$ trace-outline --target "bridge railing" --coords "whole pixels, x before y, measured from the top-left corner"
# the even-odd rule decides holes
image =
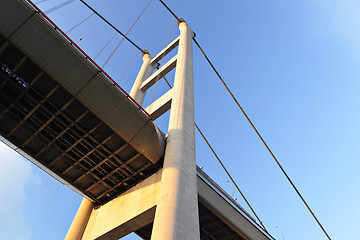
[[[211,182],[212,187],[217,188],[215,189],[223,195],[221,196],[225,196],[227,200],[231,202],[233,204],[244,213],[244,214],[255,222],[257,221],[238,203],[233,197],[232,197],[222,188],[213,180],[198,166],[197,167],[197,173],[201,178],[206,179],[210,184]]]
[[[91,58],[85,53],[85,51],[80,48],[71,38],[54,23],[46,14],[42,11],[30,0],[26,0],[34,9],[38,14],[42,17],[51,25],[52,25],[55,30],[61,35],[85,57],[85,59],[92,63],[99,71],[101,73],[116,87],[120,90],[120,92],[124,94],[128,99],[136,105],[139,110],[143,112],[146,116],[152,120],[154,120],[153,119],[150,114],[146,112],[144,108],[135,101],[119,84],[114,81],[112,77],[107,73]]]

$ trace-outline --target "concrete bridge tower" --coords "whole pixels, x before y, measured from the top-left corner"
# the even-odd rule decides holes
[[[181,35],[153,58],[148,53],[143,55],[143,64],[136,79],[130,94],[142,106],[147,90],[175,67],[174,87],[145,109],[155,119],[170,109],[170,116],[166,144],[163,168],[157,173],[131,189],[128,194],[124,194],[97,209],[93,205],[89,200],[84,199],[78,211],[66,237],[67,240],[89,239],[117,239],[144,226],[153,221],[151,240],[168,240],[172,239],[191,240],[200,239],[197,182],[195,152],[194,100],[193,64],[192,41],[194,33],[185,21],[178,23]],[[178,54],[153,74],[153,72],[160,60],[173,50],[178,45]]]

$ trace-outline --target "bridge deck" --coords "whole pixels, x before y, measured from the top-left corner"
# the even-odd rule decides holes
[[[0,133],[2,137],[36,164],[63,182],[71,186],[83,195],[98,203],[102,204],[126,190],[161,167],[161,161],[164,151],[164,139],[151,119],[146,115],[114,84],[82,54],[47,21],[25,2],[20,1],[1,1],[0,19]]]

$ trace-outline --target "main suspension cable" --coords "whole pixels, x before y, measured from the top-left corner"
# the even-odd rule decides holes
[[[180,18],[178,18],[174,12],[161,0],[159,0],[166,9],[176,18],[178,22],[181,22]]]
[[[195,122],[195,126],[198,131],[218,161],[230,179],[235,186],[242,197],[257,219],[258,221],[261,225],[263,229],[267,232],[266,228],[265,227],[260,219],[253,209],[240,189],[233,179],[220,159],[210,144],[196,123]],[[182,21],[176,16],[174,12],[172,12],[168,6],[161,0],[159,0],[172,15],[180,22]],[[170,89],[171,87],[171,86],[167,79],[164,77],[163,77],[169,87]]]
[[[92,11],[104,21],[111,27],[116,31],[128,41],[140,51],[144,54],[146,54],[146,52],[142,49],[119,30],[107,20],[95,10],[90,6],[83,0],[80,0],[82,3]]]
[[[331,240],[331,239],[324,228],[311,209],[294,184],[275,156],[269,147],[256,128],[248,116],[235,97],[216,69],[207,56],[195,38],[193,38],[193,40],[204,56],[210,65],[229,93],[237,105],[260,139],[268,151],[279,167],[289,182],[300,198],[305,205],[324,233],[329,240]],[[180,22],[182,22],[181,21],[169,7],[161,0],[159,0],[172,15]]]
[[[119,85],[121,83],[129,68],[136,54],[136,50],[135,50],[131,58],[131,59],[126,68],[119,81]]]
[[[320,227],[329,240],[331,240],[329,236],[309,206],[296,187],[290,178],[277,159],[265,141],[252,122],[231,91],[218,72],[201,47],[195,38],[193,38],[193,40],[208,62],[228,92],[231,96],[238,107],[246,118],[249,123],[268,151],[279,167],[289,182],[309,211]]]
[[[260,220],[258,216],[255,212],[246,198],[239,188],[235,181],[234,181],[232,177],[225,166],[224,165],[214,150],[204,135],[196,123],[195,122],[195,126],[198,131],[202,137],[205,141],[208,146],[226,173],[238,191],[241,195],[244,200],[263,228],[266,232],[268,232],[267,231],[261,220]]]
[[[212,152],[215,157],[218,161],[228,176],[238,191],[244,200],[255,216],[260,224],[261,224],[262,228],[267,232],[266,228],[265,227],[260,219],[253,209],[250,204],[247,200],[243,193],[242,193],[240,189],[233,179],[228,171],[218,156],[215,151],[210,144],[205,136],[200,129],[196,123],[195,122],[195,126],[197,130],[200,134]],[[170,89],[172,88],[170,84],[166,78],[165,79],[165,75],[163,78],[166,82]]]

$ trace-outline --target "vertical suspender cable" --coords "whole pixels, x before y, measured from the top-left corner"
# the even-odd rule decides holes
[[[80,0],[83,4],[96,14],[98,16],[111,27],[116,31],[128,41],[135,47],[140,51],[145,54],[147,53],[131,40],[124,34],[113,25],[107,20],[96,11],[83,0]]]
[[[104,68],[112,57],[123,41],[125,39],[137,22],[146,10],[152,1],[153,0],[150,0],[140,14],[136,19],[129,29],[123,37],[115,48],[110,55],[106,60],[102,66],[102,68]]]
[[[113,40],[117,33],[115,33],[105,45],[95,57],[94,60],[101,54],[103,50],[107,47],[109,43]]]
[[[230,174],[218,156],[215,151],[210,144],[205,136],[200,129],[196,123],[195,122],[195,127],[202,137],[212,152],[215,157],[218,161],[236,188],[246,203],[251,210],[253,214],[254,214],[258,221],[261,225],[263,229],[267,232],[267,231],[265,227],[260,219],[253,209],[243,193],[241,191],[237,184],[235,182]],[[166,78],[165,79],[165,75],[163,78],[166,82],[170,89],[172,88],[170,84]]]
[[[318,224],[328,239],[331,240],[331,239],[313,212],[310,208],[307,203],[298,190],[292,181],[279,162],[269,147],[256,128],[250,119],[237,100],[220,75],[203,50],[195,38],[193,38],[194,41],[210,65],[229,93],[233,99],[236,104],[239,108],[262,142],[285,176],[302,201]],[[161,0],[159,0],[164,6],[179,22],[181,21],[167,5]]]
[[[242,193],[240,189],[222,162],[218,156],[215,151],[210,144],[205,136],[200,129],[196,123],[195,122],[195,127],[202,137],[212,152],[215,157],[218,161],[236,188],[244,200],[255,216],[260,224],[261,224],[262,228],[267,232],[266,228],[265,227],[260,219],[253,209],[250,204],[247,200],[243,193]],[[171,87],[171,85],[170,84],[164,76],[164,78],[170,89]]]
[[[171,32],[173,26],[174,18],[172,18],[172,19],[168,33],[165,45],[165,47],[168,45]],[[157,87],[158,81],[157,82],[156,80],[155,85],[153,89],[152,96],[150,102],[151,104],[154,101],[155,97],[155,95]],[[164,60],[164,58],[162,58],[161,61],[160,65],[162,65]],[[168,82],[168,86],[170,86],[169,84]],[[168,81],[166,80],[165,80],[166,82]]]
[[[136,50],[135,50],[133,55],[124,72],[119,81],[119,85],[121,83],[130,66],[136,54]]]
[[[209,143],[204,135],[199,128],[195,122],[195,126],[198,131],[201,135],[216,158],[228,176],[237,189],[240,194],[244,200],[255,216],[261,225],[263,229],[267,232],[266,228],[265,227],[262,222],[253,209],[250,204],[247,200],[244,195],[231,176],[214,150]],[[165,7],[178,21],[179,22],[183,21],[182,20],[178,18],[162,0],[159,0]],[[163,77],[169,87],[170,88],[172,87],[165,77]],[[194,38],[193,38],[194,40],[196,39]]]
[[[108,79],[110,81],[132,102],[136,105],[138,109],[146,115],[149,119],[153,120],[153,119],[150,114],[149,114],[143,109],[141,105],[140,105],[122,88],[110,77],[110,75],[100,68],[100,66],[91,58],[76,44],[75,44],[73,40],[68,36],[43,12],[30,0],[24,0],[27,2],[32,6],[35,10],[34,14],[38,13],[45,19],[64,37],[68,40],[71,45],[72,45],[87,59],[100,71],[97,72],[104,74]],[[140,48],[137,49],[141,50]]]
[[[69,0],[67,1],[62,3],[48,10],[43,13],[48,14],[56,10],[58,10],[58,9],[63,7],[71,3],[72,2],[76,1],[74,0]]]
[[[174,12],[161,0],[159,0],[162,5],[176,18],[178,22],[181,22],[180,18],[178,18]]]
[[[166,78],[165,79],[165,75],[163,78],[166,82],[170,89],[171,88],[172,88],[170,84]]]
[[[41,0],[37,2],[35,2],[36,5],[46,1],[49,1],[47,0]]]
[[[216,158],[225,171],[227,175],[230,179],[239,192],[246,203],[261,225],[263,229],[267,232],[267,231],[261,220],[259,218],[244,195],[241,191],[236,183],[233,179],[228,171],[210,144],[207,140],[202,132],[199,128],[195,122],[195,126],[198,131],[201,135],[212,152],[213,154]]]
[[[80,22],[73,27],[64,33],[66,33],[67,34],[83,23],[87,20],[96,13],[93,13],[91,14]]]

